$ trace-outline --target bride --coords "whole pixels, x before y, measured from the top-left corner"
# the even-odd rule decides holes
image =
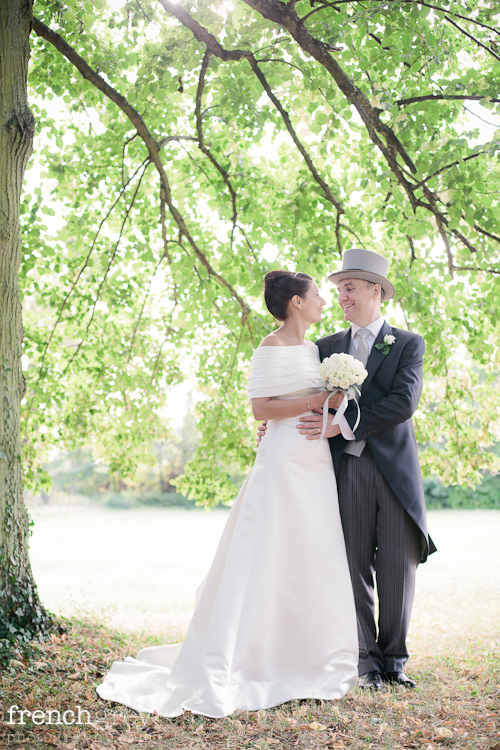
[[[97,691],[100,697],[135,709],[173,718],[186,710],[211,717],[224,717],[237,710],[261,710],[295,699],[339,699],[357,682],[358,645],[355,610],[337,501],[336,482],[327,440],[309,441],[297,430],[298,416],[322,407],[327,395],[318,374],[319,358],[317,346],[303,338],[308,326],[320,320],[325,303],[310,275],[275,269],[265,276],[265,302],[272,315],[284,324],[265,338],[253,354],[248,389],[255,419],[269,419],[267,431],[257,451],[256,460],[231,509],[215,558],[199,593],[195,611],[183,643],[142,649],[136,657],[114,663]],[[338,408],[340,394],[329,400]]]

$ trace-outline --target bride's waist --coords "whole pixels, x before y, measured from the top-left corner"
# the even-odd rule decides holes
[[[289,394],[280,395],[273,397],[276,400],[293,400],[318,393],[322,392],[326,389],[323,387],[315,387],[313,388],[309,388]]]
[[[273,419],[268,420],[268,425],[279,426],[291,426],[295,428],[299,423],[301,417],[313,414],[313,411],[306,411],[293,417],[284,418],[280,419]]]

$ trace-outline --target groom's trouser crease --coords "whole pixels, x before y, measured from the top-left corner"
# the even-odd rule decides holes
[[[359,674],[374,670],[401,673],[408,658],[406,639],[410,621],[415,585],[415,573],[420,557],[420,534],[415,524],[399,502],[379,470],[367,446],[360,457],[348,455],[342,456],[338,477],[339,506],[345,538],[357,612],[360,653]],[[376,577],[379,602],[378,635],[375,620],[375,608],[373,584],[374,572]]]

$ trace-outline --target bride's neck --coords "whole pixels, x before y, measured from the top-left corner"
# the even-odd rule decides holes
[[[305,344],[305,333],[307,329],[307,326],[305,326],[298,321],[285,321],[279,330],[280,333],[285,336],[288,340],[297,344]]]

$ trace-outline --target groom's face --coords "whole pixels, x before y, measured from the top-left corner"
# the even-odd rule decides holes
[[[368,325],[380,316],[380,288],[378,284],[372,285],[363,280],[357,279],[343,279],[338,284],[338,301],[344,312],[345,320],[363,327]]]

